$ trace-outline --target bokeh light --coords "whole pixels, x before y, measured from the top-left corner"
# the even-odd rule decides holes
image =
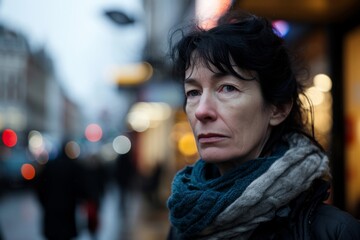
[[[277,30],[280,35],[280,37],[285,37],[288,33],[290,29],[289,24],[285,21],[281,20],[277,20],[272,22],[273,27]]]
[[[33,167],[34,166],[28,163],[26,163],[22,165],[21,170],[21,174],[23,178],[27,180],[32,180],[35,176],[35,172],[36,174],[35,168]]]
[[[123,66],[119,66],[113,67],[110,71],[111,75],[110,79],[115,79],[115,81],[118,85],[123,86],[128,86],[141,84],[145,82],[151,78],[153,74],[153,68],[151,64],[147,62],[141,62],[143,63],[128,64]]]
[[[324,100],[324,93],[319,90],[315,87],[311,87],[306,90],[306,94],[311,101],[314,106],[316,106],[322,104]]]
[[[134,131],[138,132],[142,132],[146,131],[149,127],[150,125],[150,121],[149,117],[146,113],[139,111],[133,111],[128,114],[127,120],[130,126]]]
[[[40,164],[42,165],[46,164],[49,160],[49,153],[47,151],[43,151],[40,155],[36,157],[36,161]]]
[[[131,143],[130,139],[127,136],[121,135],[117,137],[113,140],[113,147],[116,153],[117,152],[119,154],[125,154],[129,152],[131,148]]]
[[[71,159],[75,159],[79,157],[81,152],[81,149],[78,143],[74,141],[68,141],[70,142],[66,143],[65,148],[64,150],[66,155]]]
[[[36,156],[41,154],[41,153],[44,149],[44,143],[42,134],[40,132],[33,130],[29,132],[28,139],[28,144],[30,152]]]
[[[2,140],[5,146],[10,147],[14,147],[17,143],[17,136],[16,132],[11,129],[5,129],[2,134]]]
[[[131,129],[137,132],[144,132],[150,128],[154,128],[158,127],[161,123],[170,117],[172,112],[171,108],[168,104],[160,102],[139,102],[134,104],[130,110],[127,117],[127,121]]]
[[[195,7],[196,17],[198,20],[201,27],[205,29],[209,29],[215,26],[217,23],[218,18],[228,10],[231,5],[231,1],[229,0],[197,0],[195,3]]]
[[[102,133],[103,135],[102,129],[98,124],[92,123],[87,126],[85,130],[85,136],[88,141],[93,142],[98,142],[102,137]]]
[[[325,74],[317,74],[314,78],[313,80],[314,86],[318,89],[323,92],[329,92],[331,90],[332,86],[332,82],[330,78],[330,77]]]
[[[197,149],[195,139],[192,133],[185,133],[180,139],[178,143],[178,148],[181,153],[186,156],[191,156],[197,153]]]

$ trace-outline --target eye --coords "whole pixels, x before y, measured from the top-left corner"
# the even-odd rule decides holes
[[[128,15],[121,11],[115,10],[106,10],[104,14],[113,22],[118,25],[125,25],[134,23],[135,21],[134,19],[128,16]]]
[[[187,90],[185,94],[187,98],[195,97],[200,95],[200,91],[196,90],[189,90],[188,92]]]
[[[220,91],[227,92],[232,92],[237,90],[237,88],[231,85],[225,85],[221,86],[221,87]]]

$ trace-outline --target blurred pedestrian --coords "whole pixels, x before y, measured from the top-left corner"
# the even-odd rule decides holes
[[[69,158],[65,150],[65,145],[63,145],[59,156],[55,159],[48,162],[44,167],[37,181],[36,187],[38,195],[43,211],[43,233],[47,240],[67,240],[75,238],[78,234],[76,218],[76,212],[79,202],[87,198],[88,196],[84,175],[84,170],[77,160]]]
[[[174,64],[183,81],[186,100],[185,110],[194,134],[201,159],[177,173],[172,184],[172,192],[168,201],[168,207],[170,211],[171,231],[168,239],[287,239],[360,239],[360,223],[349,214],[323,202],[329,197],[331,177],[328,158],[306,124],[308,113],[304,108],[298,96],[304,91],[283,40],[267,19],[246,13],[229,12],[221,18],[216,27],[207,30],[196,27],[183,35],[173,49]]]
[[[124,220],[126,220],[129,206],[129,203],[132,191],[137,187],[137,172],[135,163],[132,157],[132,150],[124,154],[119,155],[116,161],[116,179],[118,186],[120,190],[120,210]]]
[[[106,178],[105,170],[102,165],[102,161],[101,157],[97,154],[92,154],[84,159],[85,181],[87,186],[86,187],[89,196],[85,200],[84,205],[86,210],[87,216],[87,226],[90,234],[94,239],[100,226],[99,212],[100,210],[101,201],[103,197],[104,193]]]
[[[161,183],[161,179],[163,172],[163,166],[161,161],[158,161],[156,165],[154,166],[152,171],[150,172],[149,176],[143,176],[142,179],[143,184],[142,185],[143,191],[145,195],[149,202],[150,203],[155,207],[162,207],[162,205],[161,201],[159,197],[159,190]]]

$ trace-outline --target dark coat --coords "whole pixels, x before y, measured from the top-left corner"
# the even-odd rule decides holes
[[[329,183],[321,180],[317,180],[309,191],[305,192],[287,206],[290,212],[286,217],[278,216],[273,219],[274,220],[262,224],[255,230],[250,238],[252,240],[308,240],[312,239],[317,240],[360,240],[360,222],[347,213],[331,205],[323,203],[323,202],[328,196]],[[167,240],[176,240],[180,239],[176,233],[176,229],[172,228],[171,229]]]
[[[53,240],[57,239],[61,240],[72,239],[77,235],[76,222],[76,208],[79,201],[85,198],[85,186],[83,169],[75,160],[69,159],[65,156],[60,156],[59,158],[48,162],[42,171],[37,181],[37,191],[40,202],[43,209],[43,232],[46,239]]]
[[[284,218],[280,217],[275,218],[274,220],[260,225],[253,234],[251,239],[301,239],[306,240],[310,239],[323,240],[331,240],[360,239],[360,222],[347,213],[331,205],[323,203],[324,200],[328,198],[329,183],[322,180],[318,180],[313,184],[312,188],[300,195],[296,200],[289,204],[291,211],[290,215]]]

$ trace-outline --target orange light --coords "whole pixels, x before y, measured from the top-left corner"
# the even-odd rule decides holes
[[[5,129],[3,132],[2,136],[2,140],[5,146],[10,147],[14,147],[17,143],[17,135],[14,130],[9,129]]]
[[[115,81],[118,85],[123,86],[132,86],[141,84],[147,81],[152,77],[153,73],[153,68],[151,64],[147,62],[143,62],[141,63],[129,64],[122,66],[118,66],[114,67],[110,70],[112,75],[111,76],[112,79],[115,79]]]
[[[191,156],[197,153],[196,141],[192,133],[185,133],[180,139],[178,143],[178,148],[181,153],[186,156]]]
[[[85,130],[85,136],[87,140],[91,142],[95,142],[99,141],[102,137],[102,128],[97,124],[93,123],[88,125]]]
[[[22,165],[21,169],[21,173],[24,179],[29,180],[33,179],[35,176],[35,168],[30,164],[26,163]]]

